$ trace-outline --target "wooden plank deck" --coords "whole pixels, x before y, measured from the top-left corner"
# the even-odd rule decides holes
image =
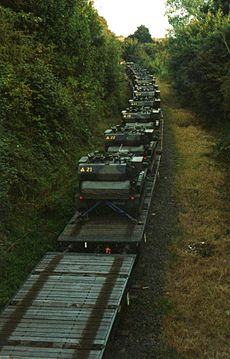
[[[127,285],[135,260],[135,255],[103,255],[68,253],[48,253],[28,278],[24,284],[0,316],[0,359],[33,358],[63,358],[98,359],[102,358],[106,345],[125,293]]]

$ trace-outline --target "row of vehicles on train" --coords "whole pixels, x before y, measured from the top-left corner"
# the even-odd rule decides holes
[[[126,213],[129,216],[136,217],[140,211],[143,201],[145,184],[147,176],[152,173],[161,138],[162,115],[160,105],[160,93],[155,79],[148,71],[133,63],[126,63],[126,70],[130,83],[133,97],[129,100],[129,106],[122,113],[122,123],[107,129],[104,133],[104,151],[100,152],[96,151],[80,158],[78,166],[79,188],[79,192],[77,196],[77,206],[82,216],[91,212],[100,206],[107,206],[118,212]]]

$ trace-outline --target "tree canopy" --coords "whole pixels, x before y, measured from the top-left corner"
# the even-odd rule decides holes
[[[152,39],[148,28],[147,29],[144,25],[140,25],[135,32],[127,37],[122,44],[122,56],[125,61],[132,61],[137,63],[146,68],[157,76],[160,72],[163,76],[166,68],[165,58],[166,60],[166,48],[167,40],[163,39],[155,40],[157,39]]]
[[[152,38],[149,29],[144,25],[140,25],[134,33],[134,34],[129,36],[134,39],[135,39],[140,43],[152,43]]]

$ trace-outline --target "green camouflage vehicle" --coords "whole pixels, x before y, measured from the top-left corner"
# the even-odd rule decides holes
[[[147,75],[149,76],[139,77],[135,77],[134,80],[134,85],[140,86],[147,85],[155,85],[156,81],[155,77],[151,76],[153,75]]]
[[[155,83],[155,79],[136,79],[134,82],[134,86],[154,86],[155,88],[156,81]]]
[[[143,197],[144,186],[147,173],[147,169],[145,168],[143,156],[136,156],[133,154],[113,154],[96,152],[83,157],[79,161],[78,171],[79,181],[79,194],[78,209],[81,211],[85,211],[102,202],[109,206],[113,206],[114,205],[130,213],[137,213],[140,208]]]
[[[145,129],[145,131],[147,134],[149,130],[150,141],[152,139],[152,135],[151,134],[155,131],[155,127],[154,122],[147,122],[143,123],[135,122],[126,122],[128,123],[124,123],[123,125],[125,129]]]
[[[134,89],[133,93],[133,97],[137,99],[146,98],[150,99],[154,99],[156,96],[156,90],[154,89],[155,90],[146,91],[138,90]]]
[[[136,121],[131,122],[127,122],[123,124],[127,129],[140,128],[140,127],[145,128],[146,131],[154,131],[154,135],[158,136],[158,138],[160,137],[161,129],[161,120],[156,120],[153,122],[154,121],[144,122],[134,122]]]
[[[161,110],[159,109],[147,109],[135,111],[132,111],[132,107],[131,109],[128,108],[127,110],[123,110],[122,112],[122,116],[123,120],[125,123],[128,122],[150,122],[161,119]]]
[[[105,131],[104,136],[104,140],[105,150],[109,153],[116,153],[123,154],[131,152],[137,156],[143,156],[145,162],[149,170],[152,171],[156,155],[156,150],[159,137],[159,133],[153,129],[146,129],[143,127],[139,127],[127,128],[119,125],[109,129]]]
[[[147,85],[136,85],[134,86],[134,90],[139,91],[145,91],[143,92],[148,91],[155,91],[156,86],[153,84],[149,84]]]
[[[145,108],[148,109],[154,108],[155,109],[160,109],[161,103],[160,98],[149,99],[143,98],[132,98],[134,99],[130,99],[129,102],[132,108],[133,109],[139,111],[137,110],[141,110]]]

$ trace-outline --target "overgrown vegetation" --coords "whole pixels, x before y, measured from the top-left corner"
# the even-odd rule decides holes
[[[152,39],[149,30],[144,25],[140,25],[135,32],[127,37],[122,44],[123,55],[124,61],[131,61],[137,63],[146,68],[152,73],[163,78],[167,77],[167,39]]]
[[[229,100],[230,94],[230,28],[229,1],[223,0],[209,0],[205,1],[201,0],[167,0],[169,20],[172,26],[171,35],[169,36],[168,49],[168,61],[169,71],[173,84],[185,105],[195,110],[202,120],[204,125],[219,132],[218,136],[220,137],[219,143],[216,147],[216,153],[226,160],[230,153],[230,104]]]
[[[0,197],[1,236],[0,241],[1,305],[3,305],[44,251],[53,247],[55,237],[73,209],[73,196],[76,186],[76,163],[80,154],[91,149],[98,140],[94,138],[108,121],[107,119],[118,114],[120,109],[125,107],[127,97],[124,72],[120,63],[121,50],[119,42],[109,30],[104,19],[100,18],[90,2],[82,0],[76,1],[55,0],[49,1],[38,0],[22,1],[1,1],[0,12],[0,167],[1,176]]]
[[[228,204],[226,200],[229,196],[229,190],[228,185],[229,181],[227,169],[216,162],[214,158],[213,146],[216,142],[215,138],[199,126],[196,116],[191,112],[180,106],[177,99],[168,86],[161,84],[161,93],[164,100],[164,108],[165,120],[169,122],[175,145],[175,159],[176,169],[174,190],[178,205],[178,224],[171,249],[171,259],[168,273],[164,299],[169,308],[165,312],[163,326],[163,339],[165,344],[173,349],[178,353],[178,357],[189,359],[204,358],[210,358],[227,359],[230,355],[228,339],[229,315],[230,304],[228,291],[229,287],[227,263],[229,255],[229,217]]]

